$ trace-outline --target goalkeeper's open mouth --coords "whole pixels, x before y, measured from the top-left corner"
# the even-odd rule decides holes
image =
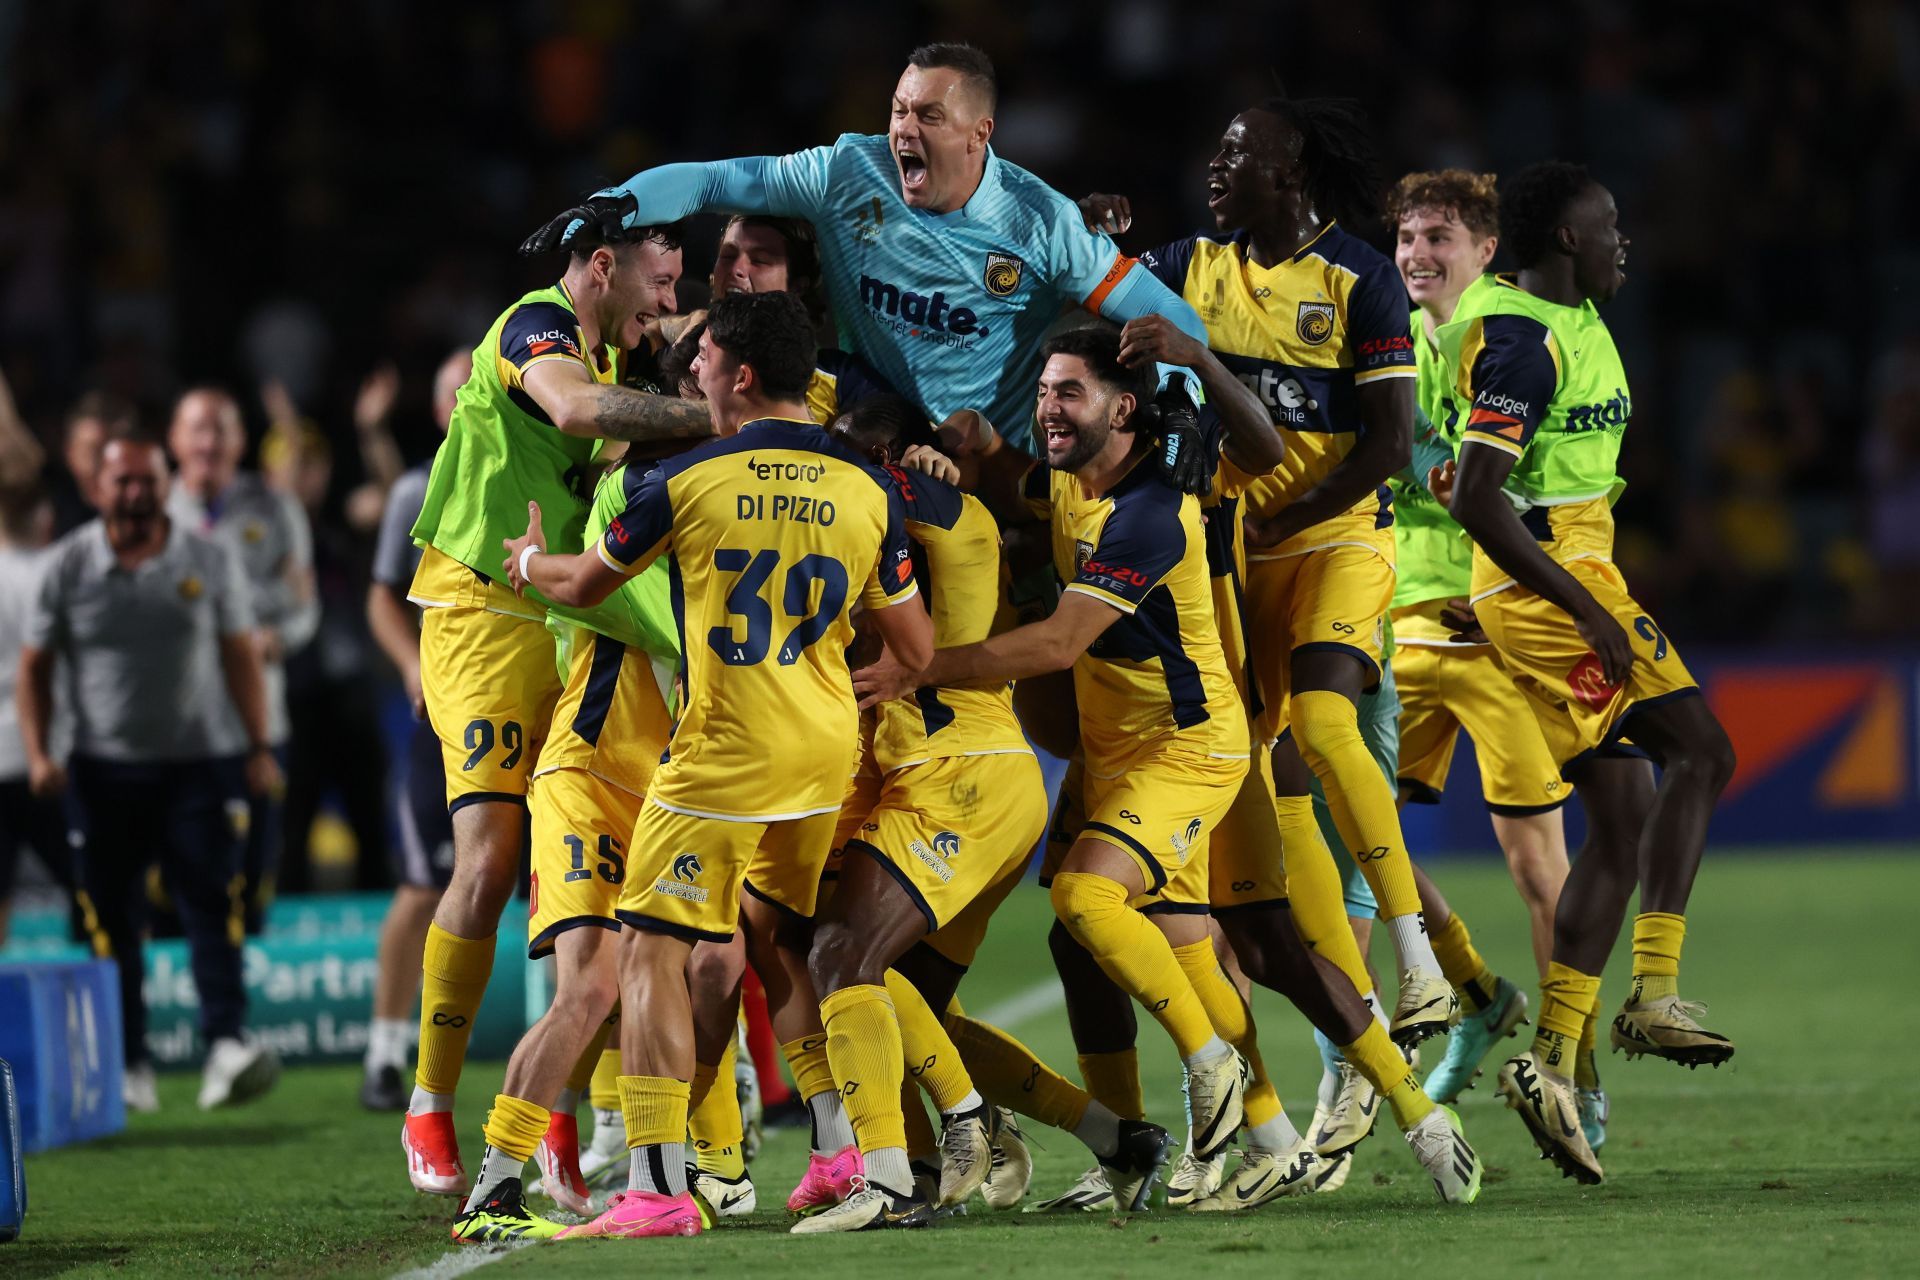
[[[896,148],[896,160],[904,193],[918,193],[925,189],[929,176],[929,170],[925,156],[909,144]]]

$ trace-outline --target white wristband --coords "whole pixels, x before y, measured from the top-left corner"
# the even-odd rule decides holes
[[[542,553],[543,548],[530,544],[521,551],[518,562],[518,570],[523,582],[530,584],[529,565],[531,559],[534,555]]]

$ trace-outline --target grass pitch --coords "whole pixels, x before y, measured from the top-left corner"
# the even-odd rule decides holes
[[[1279,1202],[1247,1216],[1198,1218],[1162,1210],[1128,1219],[988,1213],[976,1199],[969,1216],[923,1231],[806,1239],[787,1236],[780,1206],[804,1163],[805,1133],[776,1134],[754,1166],[763,1208],[754,1220],[687,1241],[549,1243],[487,1257],[486,1280],[538,1273],[778,1276],[818,1268],[840,1278],[910,1274],[1145,1277],[1295,1273],[1520,1276],[1912,1275],[1920,1268],[1920,1099],[1910,1086],[1920,1021],[1902,990],[1920,951],[1909,916],[1920,895],[1920,864],[1910,849],[1877,855],[1809,852],[1711,856],[1694,898],[1684,992],[1715,1003],[1712,1025],[1737,1039],[1739,1055],[1719,1073],[1608,1056],[1601,1069],[1614,1104],[1602,1186],[1585,1190],[1555,1175],[1484,1081],[1458,1107],[1489,1170],[1480,1202],[1465,1210],[1442,1207],[1387,1119],[1361,1149],[1348,1187],[1334,1195]],[[193,1109],[194,1077],[164,1078],[160,1114],[134,1117],[121,1137],[28,1159],[31,1211],[23,1239],[0,1247],[0,1273],[10,1280],[57,1276],[380,1276],[481,1260],[445,1237],[454,1205],[409,1191],[393,1118],[356,1107],[357,1067],[293,1071],[262,1104],[208,1117]],[[1048,978],[1046,897],[1030,887],[1011,899],[962,995],[971,1010],[988,1011]],[[1492,862],[1435,861],[1431,866],[1493,965],[1531,985],[1523,916],[1501,869]],[[1298,1123],[1310,1114],[1318,1063],[1303,1020],[1264,992],[1256,1003],[1264,1055]],[[1142,1056],[1151,1114],[1171,1128],[1180,1122],[1177,1061],[1163,1034],[1142,1016]],[[1072,1137],[1034,1126],[1035,1198],[1060,1190],[1090,1162]],[[470,1164],[501,1064],[472,1063],[463,1082],[460,1115]],[[1009,1028],[1070,1075],[1075,1058],[1057,1005]],[[1627,985],[1624,942],[1601,997],[1610,1015]]]

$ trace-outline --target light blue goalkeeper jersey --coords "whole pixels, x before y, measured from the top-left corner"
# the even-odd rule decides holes
[[[988,151],[982,182],[964,208],[944,215],[905,204],[887,136],[846,134],[830,145],[788,155],[662,166],[639,173],[621,188],[636,197],[638,223],[663,223],[702,211],[761,213],[807,219],[817,232],[826,290],[840,331],[840,345],[861,355],[892,384],[921,404],[936,421],[959,409],[980,409],[1013,442],[1032,451],[1031,427],[1042,337],[1065,306],[1083,306],[1117,322],[1159,312],[1204,344],[1206,330],[1192,308],[1101,235],[1087,230],[1076,204],[1028,172]]]

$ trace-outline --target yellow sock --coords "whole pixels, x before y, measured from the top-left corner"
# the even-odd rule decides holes
[[[1281,840],[1289,906],[1299,934],[1309,947],[1342,971],[1363,995],[1374,983],[1366,968],[1346,912],[1342,877],[1314,815],[1310,796],[1276,796],[1274,804]]]
[[[1594,1011],[1586,1020],[1580,1037],[1576,1058],[1575,1081],[1580,1088],[1595,1089],[1600,1087],[1596,1053],[1598,1032],[1601,1024],[1601,1016],[1599,1012],[1599,984],[1595,984],[1594,993]]]
[[[652,1145],[684,1142],[686,1135],[690,1083],[670,1078],[621,1075],[617,1081],[629,1149]]]
[[[1249,1059],[1254,1078],[1245,1095],[1246,1123],[1250,1128],[1268,1122],[1280,1114],[1283,1108],[1263,1066],[1249,1008],[1222,968],[1210,939],[1206,938],[1173,949],[1174,955],[1205,1009],[1215,1033]]]
[[[1577,1052],[1587,1024],[1594,1016],[1600,982],[1599,977],[1586,975],[1557,962],[1552,962],[1541,985],[1542,1000],[1532,1050],[1542,1069],[1570,1079],[1576,1065]]]
[[[548,1109],[519,1098],[500,1093],[495,1099],[484,1126],[486,1144],[523,1163],[530,1159],[549,1126],[550,1113]]]
[[[423,957],[420,1029],[416,1085],[430,1094],[450,1095],[456,1092],[473,1026],[491,972],[495,951],[495,938],[467,939],[451,934],[435,923],[429,926]]]
[[[606,1045],[616,1025],[613,1019],[605,1019],[600,1024],[570,1073],[565,1086],[576,1093],[586,1091],[591,1087],[604,1054]],[[617,1106],[617,1092],[615,1100]]]
[[[827,1047],[827,1036],[823,1033],[782,1043],[780,1049],[795,1084],[795,1090],[803,1102],[820,1093],[837,1089]]]
[[[1680,956],[1686,929],[1685,916],[1669,913],[1642,913],[1635,917],[1633,931],[1633,985],[1628,1002],[1636,1004],[1676,995]]]
[[[1433,1110],[1434,1104],[1421,1089],[1411,1068],[1379,1022],[1375,1019],[1357,1041],[1340,1047],[1342,1055],[1385,1097],[1394,1114],[1396,1123],[1403,1132],[1411,1128]]]
[[[885,985],[895,1011],[907,1071],[943,1113],[955,1112],[975,1090],[960,1053],[939,1020],[910,981],[890,969],[885,973]]]
[[[1176,959],[1165,936],[1129,905],[1123,886],[1103,876],[1081,872],[1064,872],[1054,877],[1050,895],[1057,915],[1075,939],[1096,959],[1103,971],[1153,1015],[1169,1033],[1183,1059],[1193,1056],[1214,1037],[1207,1015]]]
[[[730,1179],[738,1178],[746,1169],[742,1149],[744,1126],[734,1082],[736,1044],[730,1039],[720,1062],[713,1066],[696,1063],[695,1076],[690,1089],[688,1127],[697,1163],[702,1170]]]
[[[1444,923],[1432,929],[1431,938],[1433,949],[1448,982],[1456,988],[1469,1014],[1478,1014],[1492,1003],[1499,982],[1473,944],[1467,926],[1458,914],[1454,912]]]
[[[938,1162],[938,1141],[928,1117],[921,1091],[911,1079],[902,1079],[900,1095],[904,1130],[909,1161]]]
[[[621,1056],[619,1047],[615,1044],[603,1049],[592,1074],[589,1089],[591,1105],[598,1110],[614,1111],[621,1109],[621,1104],[617,1081],[621,1073]]]
[[[1141,1121],[1145,1119],[1143,1092],[1138,1066],[1137,1049],[1131,1047],[1118,1051],[1077,1055],[1077,1064],[1088,1094],[1121,1118]]]
[[[893,1003],[884,986],[860,985],[836,991],[821,1002],[822,1019],[826,1027],[826,1050],[847,1116],[863,1154],[882,1149],[907,1149],[905,1127],[898,1086],[904,1071],[900,1026]]]
[[[1302,755],[1321,782],[1335,825],[1351,849],[1369,852],[1359,865],[1379,904],[1379,916],[1384,922],[1421,911],[1420,902],[1401,830],[1394,791],[1368,749],[1359,729],[1355,704],[1337,691],[1312,690],[1291,695],[1290,721]]]
[[[954,1013],[952,1004],[944,1024],[975,1085],[986,1100],[1056,1128],[1071,1131],[1082,1121],[1090,1095],[1046,1066],[1027,1046],[998,1028]],[[1136,1105],[1140,1095],[1137,1070],[1130,1071],[1132,1096]],[[1105,1059],[1123,1055],[1094,1055]],[[1133,1050],[1127,1050],[1124,1056],[1133,1058]]]

